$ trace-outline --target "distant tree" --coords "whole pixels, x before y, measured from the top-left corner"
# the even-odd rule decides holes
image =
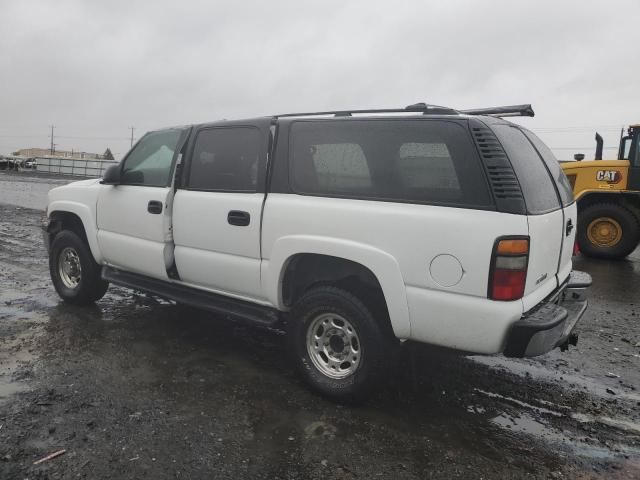
[[[104,153],[103,156],[104,159],[109,160],[114,160],[114,157],[110,149],[108,148],[107,148]]]

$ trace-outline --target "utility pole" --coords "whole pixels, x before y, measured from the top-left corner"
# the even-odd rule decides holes
[[[134,139],[134,133],[135,127],[129,127],[131,131],[130,146],[130,148],[132,148]]]
[[[55,126],[54,125],[50,125],[51,130],[51,134],[50,136],[51,140],[50,145],[50,154],[53,155],[55,150],[54,141],[54,130]]]

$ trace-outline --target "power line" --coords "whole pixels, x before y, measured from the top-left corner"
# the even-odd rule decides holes
[[[554,150],[585,150],[594,148],[594,146],[585,146],[581,147],[548,147]],[[618,150],[618,149],[617,145],[616,147],[603,147],[604,150]]]
[[[78,139],[87,139],[92,140],[90,139],[99,140],[128,140],[128,137],[119,137],[113,136],[115,137],[103,136],[62,136],[58,135],[57,138]]]
[[[48,133],[47,135],[0,135],[0,138],[49,138],[49,137]]]
[[[55,138],[58,139],[62,138],[67,139],[75,139],[98,140],[120,140],[124,141],[129,140],[129,137],[119,137],[115,136],[111,137],[105,136],[76,136],[60,135],[56,135]],[[0,134],[0,138],[49,138],[51,135],[4,135]]]
[[[622,124],[616,125],[602,125],[580,126],[573,125],[557,126],[545,126],[533,127],[531,128],[542,129],[556,130],[577,129],[617,129],[621,128]]]

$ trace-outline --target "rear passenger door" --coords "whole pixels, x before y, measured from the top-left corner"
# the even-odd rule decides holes
[[[266,167],[270,140],[270,119],[265,119],[257,121],[239,123],[227,122],[198,127],[194,132],[184,168],[181,185],[175,195],[173,213],[173,232],[175,247],[175,261],[180,280],[188,285],[236,297],[259,301],[264,298],[260,284],[260,266],[261,260],[260,241],[261,215],[265,192]]]

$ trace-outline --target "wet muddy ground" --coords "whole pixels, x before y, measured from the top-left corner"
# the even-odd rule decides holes
[[[317,478],[330,479],[385,478],[488,478],[640,478],[640,252],[623,262],[603,262],[576,258],[575,267],[590,272],[594,279],[591,306],[582,323],[579,346],[566,353],[556,352],[536,359],[516,361],[498,357],[465,357],[415,344],[405,345],[394,379],[360,408],[335,405],[308,392],[296,375],[285,354],[283,337],[276,332],[239,326],[209,314],[115,287],[93,308],[76,308],[60,302],[50,283],[46,255],[40,236],[41,211],[23,207],[42,207],[47,189],[62,182],[0,176],[0,479],[143,478]],[[33,462],[63,448],[67,453],[37,465]]]

